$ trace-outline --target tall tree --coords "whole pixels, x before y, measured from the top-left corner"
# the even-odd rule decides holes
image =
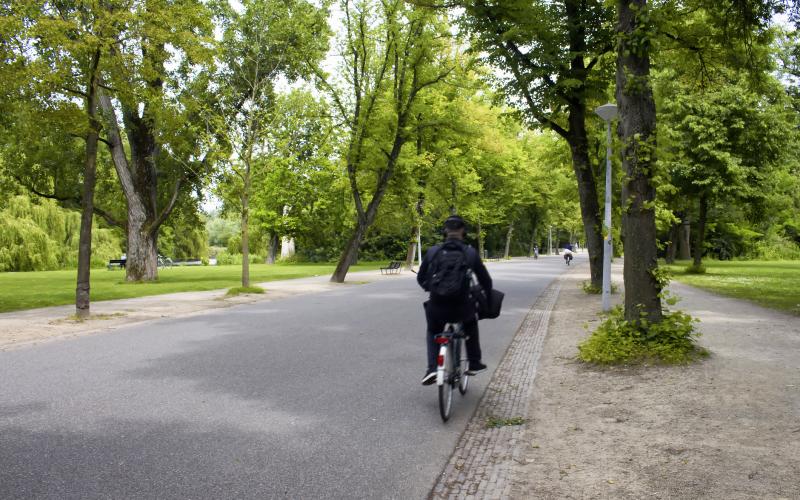
[[[175,208],[178,199],[200,183],[208,170],[209,151],[214,147],[203,125],[203,99],[208,97],[207,80],[214,53],[212,4],[198,0],[167,2],[148,0],[129,4],[99,2],[95,8],[106,10],[116,30],[115,41],[106,51],[113,60],[98,97],[106,133],[104,143],[108,146],[126,204],[126,217],[116,223],[127,232],[127,254],[126,277],[128,281],[157,280],[158,244],[159,230]]]
[[[376,2],[372,0],[353,1],[344,0],[340,7],[343,14],[342,69],[344,87],[328,79],[321,70],[316,71],[321,84],[329,93],[340,118],[349,133],[343,154],[356,213],[352,233],[339,259],[330,281],[343,282],[350,267],[355,261],[366,233],[375,220],[394,173],[403,148],[412,136],[415,105],[421,91],[442,81],[452,70],[446,55],[447,27],[431,11],[409,5],[399,0]]]
[[[599,104],[605,93],[610,79],[602,62],[603,56],[613,51],[613,32],[609,29],[613,12],[601,0],[518,1],[492,2],[477,0],[455,2],[467,12],[463,19],[467,28],[478,37],[476,50],[484,51],[491,63],[508,73],[508,78],[500,79],[504,89],[533,122],[551,129],[566,140],[570,147],[573,169],[577,180],[583,225],[589,254],[591,283],[599,289],[602,279],[602,224],[596,181],[590,162],[587,118],[591,103]]]
[[[281,78],[292,80],[309,75],[310,65],[317,65],[327,48],[328,29],[326,23],[327,11],[304,1],[248,0],[241,4],[241,14],[231,13],[231,19],[223,36],[222,47],[221,69],[216,82],[220,90],[217,120],[221,125],[221,132],[231,149],[227,182],[223,192],[235,191],[241,220],[242,270],[242,287],[250,286],[249,272],[250,228],[250,200],[253,195],[254,169],[260,163],[253,162],[260,153],[268,153],[275,147],[269,143],[269,132],[280,117],[275,116],[275,84]]]
[[[622,194],[624,246],[625,319],[636,323],[644,319],[655,324],[662,320],[661,285],[657,277],[657,249],[655,215],[655,187],[653,181],[656,163],[656,110],[650,80],[650,50],[653,33],[653,25],[647,0],[617,0],[617,30],[618,34],[617,57],[616,90],[620,119],[618,130],[622,146],[622,160],[625,177]]]
[[[776,82],[770,94],[759,95],[732,72],[729,82],[717,81],[715,86],[706,90],[693,92],[691,88],[669,82],[672,91],[662,109],[662,116],[666,123],[664,129],[669,139],[668,164],[674,183],[682,197],[692,199],[697,207],[698,222],[694,252],[694,265],[699,267],[703,256],[710,210],[720,203],[756,205],[765,193],[765,187],[778,167],[786,162],[787,147],[793,136],[794,120],[787,115],[787,102]]]
[[[84,140],[83,164],[80,170],[81,186],[68,194],[58,192],[49,186],[42,186],[41,180],[53,178],[58,170],[43,169],[44,178],[31,175],[33,168],[23,151],[34,146],[31,137],[18,136],[17,149],[21,154],[18,162],[9,162],[17,167],[15,175],[18,181],[40,196],[56,199],[68,206],[81,208],[81,220],[76,293],[76,315],[81,319],[90,315],[90,278],[92,234],[98,146],[101,127],[98,115],[98,99],[106,51],[113,38],[109,15],[94,2],[25,2],[11,1],[3,6],[3,15],[9,22],[3,24],[2,43],[5,69],[14,69],[16,74],[6,73],[7,96],[14,96],[6,109],[18,120],[44,121],[46,114],[69,114],[79,110],[84,124],[77,127],[67,121],[57,122],[62,128],[46,122],[42,126],[63,138],[80,137]],[[63,151],[53,150],[49,153],[63,158]],[[26,125],[17,122],[14,127],[18,129]]]
[[[268,132],[269,149],[261,152],[256,159],[259,176],[254,178],[253,209],[253,223],[269,238],[268,261],[274,262],[280,237],[293,238],[302,237],[304,243],[321,231],[320,238],[330,238],[331,231],[320,230],[319,210],[326,207],[340,190],[330,179],[336,175],[332,167],[333,128],[330,119],[329,108],[323,98],[317,99],[310,91],[297,89],[287,93],[278,95],[275,110],[276,119]],[[323,248],[305,248],[312,253]]]

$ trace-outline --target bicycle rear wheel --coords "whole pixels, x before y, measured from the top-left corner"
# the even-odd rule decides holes
[[[451,414],[452,406],[454,383],[453,377],[454,371],[454,359],[452,345],[451,343],[447,349],[447,358],[445,361],[445,378],[442,384],[438,386],[440,416],[445,423],[449,418]]]

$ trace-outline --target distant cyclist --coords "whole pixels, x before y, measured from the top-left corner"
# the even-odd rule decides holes
[[[475,375],[485,370],[486,366],[482,364],[477,319],[474,300],[470,300],[471,275],[474,275],[485,292],[489,294],[492,288],[492,281],[477,251],[463,241],[466,233],[466,222],[460,217],[455,215],[448,218],[444,224],[445,242],[430,248],[421,263],[417,278],[419,284],[425,291],[430,292],[430,299],[424,303],[427,323],[427,368],[422,381],[423,386],[433,384],[436,380],[436,356],[438,351],[434,339],[435,335],[442,332],[447,322],[462,322],[465,333],[468,337],[466,346],[469,368],[466,373],[470,375]]]
[[[572,249],[572,245],[568,243],[566,245],[565,243],[563,250],[563,254],[566,264],[569,265],[574,256]]]

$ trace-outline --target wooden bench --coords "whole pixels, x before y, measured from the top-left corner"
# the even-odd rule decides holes
[[[110,270],[116,268],[125,269],[126,263],[126,259],[112,259],[108,261],[107,269]]]
[[[392,274],[396,273],[399,274],[401,269],[402,263],[399,261],[391,261],[387,267],[380,267],[381,274]]]

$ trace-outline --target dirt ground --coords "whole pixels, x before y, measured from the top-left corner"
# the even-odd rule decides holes
[[[197,292],[185,292],[128,299],[93,302],[91,307],[92,317],[85,321],[77,321],[71,318],[75,311],[74,305],[52,307],[6,313],[0,313],[0,351],[66,338],[109,331],[133,324],[137,324],[166,317],[182,317],[205,313],[214,309],[229,307],[239,304],[261,301],[269,301],[291,296],[325,292],[343,286],[365,283],[379,279],[394,279],[397,275],[385,276],[376,271],[362,271],[348,275],[348,280],[343,284],[330,283],[327,275],[318,277],[258,283],[265,290],[265,294],[249,294],[232,297],[225,296],[228,289]]]
[[[701,344],[711,351],[711,357],[690,366],[635,368],[592,368],[576,361],[577,343],[595,326],[601,297],[584,295],[579,283],[588,279],[588,267],[580,267],[566,276],[551,321],[532,396],[522,463],[517,462],[514,473],[514,498],[572,499],[585,498],[636,499],[800,499],[800,319],[738,300],[724,298],[677,283],[670,288],[683,299],[676,307],[700,318]],[[621,285],[621,268],[616,268],[614,281]]]

